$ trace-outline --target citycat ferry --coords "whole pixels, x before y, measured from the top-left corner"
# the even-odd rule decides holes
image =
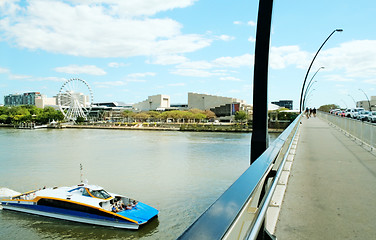
[[[154,218],[159,214],[158,210],[141,202],[135,200],[118,194],[108,192],[101,187],[84,183],[69,187],[63,187],[45,188],[40,190],[32,191],[13,196],[8,199],[3,199],[1,203],[4,210],[11,210],[61,219],[78,222],[118,228],[137,229],[142,225]]]

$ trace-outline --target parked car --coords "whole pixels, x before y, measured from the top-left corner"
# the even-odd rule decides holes
[[[358,116],[357,114],[357,119],[362,121],[366,121],[367,117],[370,113],[370,111],[359,111]]]
[[[340,109],[334,112],[336,113],[333,113],[337,116],[341,116],[341,115],[343,111],[343,110]]]
[[[331,111],[330,109],[330,114],[336,114],[334,113],[340,110],[341,109],[332,109]]]
[[[351,112],[351,108],[347,108],[345,111],[345,117],[349,117],[348,114],[349,113]]]
[[[345,117],[346,111],[347,110],[342,110],[344,111],[341,111],[338,115],[342,117]]]
[[[376,123],[376,111],[372,111],[370,115],[368,117],[368,121],[372,123]]]
[[[346,112],[345,116],[348,117],[356,119],[357,115],[358,115],[359,111],[363,111],[365,109],[363,108],[352,108],[350,111]]]

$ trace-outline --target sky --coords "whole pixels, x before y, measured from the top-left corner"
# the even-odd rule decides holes
[[[252,105],[253,93],[253,69],[258,7],[259,1],[251,0],[97,0],[0,0],[0,103],[4,103],[4,96],[12,93],[40,92],[48,97],[54,97],[67,79],[77,78],[85,80],[92,90],[95,102],[121,101],[129,104],[146,100],[148,96],[159,94],[169,95],[171,103],[187,103],[188,91],[241,99]],[[308,75],[307,84],[319,68],[307,99],[307,106],[316,107],[326,104],[336,104],[342,107],[354,107],[354,101],[366,100],[366,97],[376,96],[376,0],[319,0],[311,1],[289,0],[275,0],[273,7],[268,83],[268,101],[293,100],[294,109],[298,109],[302,85],[308,68],[317,50],[333,30],[342,28],[344,32],[335,32],[320,51]]]

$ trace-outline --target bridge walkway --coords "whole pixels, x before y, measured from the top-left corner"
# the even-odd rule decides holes
[[[376,239],[376,157],[326,122],[317,117],[307,119],[303,117],[295,157],[276,228],[275,234],[279,240],[292,239]]]

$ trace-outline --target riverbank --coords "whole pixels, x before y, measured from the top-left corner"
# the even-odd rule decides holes
[[[141,124],[136,125],[132,126],[116,125],[103,124],[105,125],[83,125],[63,125],[63,128],[80,129],[96,129],[119,130],[133,130],[156,131],[177,131],[200,132],[230,132],[247,133],[252,132],[252,128],[246,125],[226,124],[220,125],[222,124],[165,124],[158,126],[153,126]],[[269,128],[267,132],[274,133],[280,133],[285,130],[281,128]],[[0,124],[0,127],[14,128],[14,125],[10,124]]]
[[[225,125],[203,124],[166,124],[159,126],[146,126],[141,124],[134,126],[110,125],[66,125],[66,128],[87,129],[99,129],[122,130],[134,130],[157,131],[179,131],[202,132],[237,132],[241,133],[242,132],[247,133],[252,132],[252,128],[245,125],[231,125],[229,124]],[[274,133],[280,133],[284,131],[284,129],[278,129],[274,128],[267,131]]]
[[[128,126],[108,125],[66,125],[65,128],[92,129],[102,129],[121,130],[141,130],[160,131],[178,131],[181,129],[178,127],[160,127],[152,126],[154,127],[146,126]]]

